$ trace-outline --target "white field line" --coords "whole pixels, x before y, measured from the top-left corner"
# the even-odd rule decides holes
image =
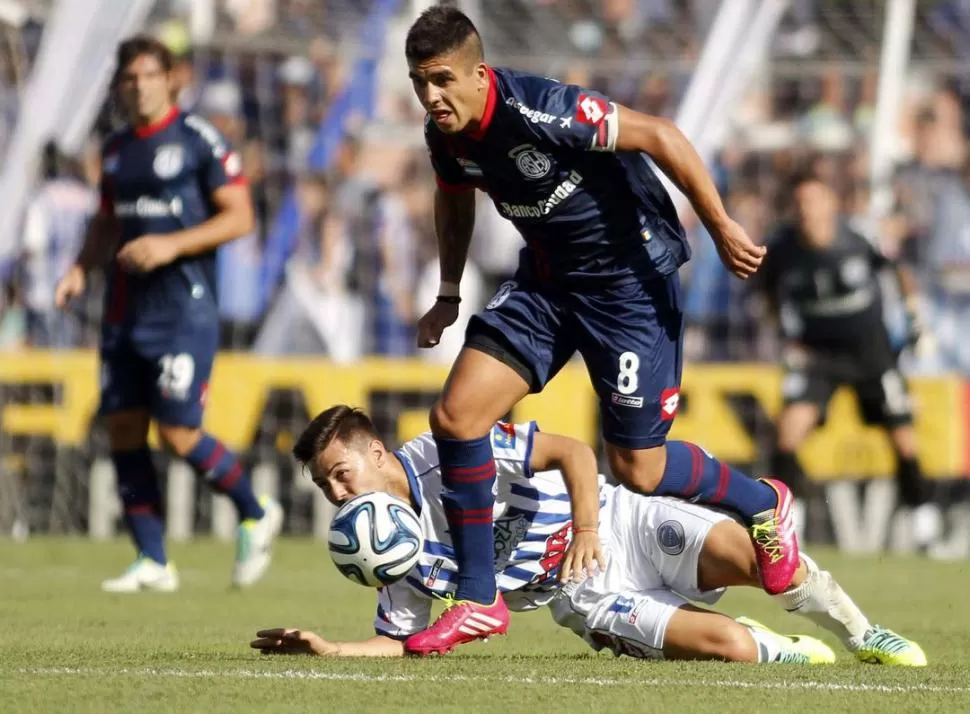
[[[196,670],[165,668],[24,668],[17,670],[20,675],[59,677],[113,676],[218,679],[252,679],[340,681],[374,683],[446,683],[519,684],[547,686],[580,685],[599,687],[652,687],[667,688],[694,687],[754,690],[798,690],[898,694],[935,693],[952,694],[969,694],[970,687],[935,685],[894,685],[839,683],[807,680],[781,681],[776,682],[706,679],[616,678],[530,677],[502,677],[447,675],[340,673],[305,670],[266,671],[249,669],[218,670]]]

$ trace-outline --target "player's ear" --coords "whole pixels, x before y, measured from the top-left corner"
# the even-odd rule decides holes
[[[481,92],[487,92],[489,84],[489,74],[487,65],[483,62],[479,62],[475,68],[475,72],[478,89]]]
[[[374,438],[368,443],[368,450],[371,456],[378,468],[383,468],[387,461],[387,451],[385,446],[381,440]]]

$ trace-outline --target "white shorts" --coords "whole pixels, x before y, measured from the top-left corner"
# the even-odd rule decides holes
[[[691,600],[713,605],[721,596],[724,589],[705,592],[699,591],[697,580],[699,558],[709,531],[716,523],[731,519],[715,511],[670,498],[641,496],[622,488],[616,488],[601,511],[600,535],[609,559],[604,571],[576,585],[567,585],[549,606],[557,623],[574,631],[596,650],[607,648],[617,654],[642,658],[661,659],[666,626],[676,610]]]

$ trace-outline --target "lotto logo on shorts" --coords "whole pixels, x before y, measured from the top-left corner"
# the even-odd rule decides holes
[[[664,389],[661,395],[661,419],[665,421],[670,421],[674,419],[678,411],[680,399],[679,388]]]
[[[622,395],[615,392],[612,395],[612,403],[619,406],[634,408],[642,408],[644,400],[642,396],[634,397]]]

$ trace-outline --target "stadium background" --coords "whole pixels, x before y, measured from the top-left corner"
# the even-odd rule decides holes
[[[178,55],[179,103],[211,119],[241,150],[259,213],[258,231],[222,249],[219,260],[224,349],[210,384],[206,426],[243,455],[259,487],[277,491],[287,512],[286,532],[321,534],[331,511],[287,456],[289,447],[310,416],[336,400],[370,408],[383,434],[392,442],[418,433],[461,341],[461,321],[437,350],[417,353],[412,326],[436,294],[437,270],[430,214],[433,181],[421,139],[421,110],[411,95],[401,52],[407,23],[426,2],[387,0],[132,0],[120,16],[104,1],[48,3],[0,1],[0,197],[0,262],[4,286],[0,333],[0,531],[82,532],[101,538],[115,533],[118,513],[104,433],[96,423],[99,285],[67,316],[54,315],[50,302],[55,282],[75,254],[98,174],[97,140],[118,121],[105,90],[116,39],[142,28],[159,35]],[[970,346],[959,339],[970,326],[970,173],[968,169],[970,4],[960,0],[842,0],[472,0],[460,4],[480,23],[491,63],[520,67],[599,89],[636,109],[677,119],[706,155],[732,214],[758,242],[787,211],[781,189],[792,165],[809,155],[844,199],[844,212],[891,253],[903,256],[919,268],[930,338],[905,363],[913,375],[923,462],[950,508],[949,554],[967,555],[970,537],[960,486],[970,471]],[[684,399],[673,433],[698,440],[723,459],[762,472],[781,398],[774,331],[756,295],[724,271],[702,227],[685,211],[695,256],[683,271],[689,321]],[[842,393],[832,404],[829,421],[800,454],[819,490],[810,504],[808,536],[852,550],[907,546],[905,519],[893,524],[892,459],[882,434],[861,427],[852,396]],[[463,285],[463,323],[514,269],[520,238],[481,196],[476,233]],[[573,364],[539,397],[530,397],[513,415],[597,443],[597,409],[581,364]],[[188,469],[157,452],[167,477],[169,533],[176,540],[205,532],[232,538],[233,509],[198,484]],[[876,112],[887,12],[912,6],[912,42],[906,41],[889,115]],[[871,173],[896,164],[890,184],[877,183],[877,221],[870,206]],[[899,327],[899,307],[889,290],[889,322]],[[731,88],[713,105],[716,88]],[[61,150],[43,151],[50,138]]]

